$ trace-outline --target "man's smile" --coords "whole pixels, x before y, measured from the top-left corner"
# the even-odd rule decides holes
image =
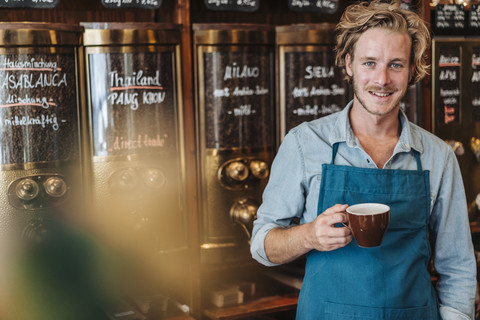
[[[393,94],[393,92],[381,92],[373,91],[369,91],[369,93],[375,96],[381,97],[385,97],[389,96]]]

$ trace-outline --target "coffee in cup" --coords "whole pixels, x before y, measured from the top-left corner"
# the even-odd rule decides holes
[[[379,203],[362,203],[350,206],[346,209],[348,225],[356,241],[360,247],[375,247],[381,244],[385,233],[389,224],[390,216],[390,207],[387,205]]]

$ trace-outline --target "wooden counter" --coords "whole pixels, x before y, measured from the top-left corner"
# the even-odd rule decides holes
[[[284,311],[293,310],[297,307],[298,298],[298,294],[290,294],[292,295],[276,296],[271,296],[250,301],[243,304],[229,307],[215,308],[204,310],[204,314],[208,319],[217,320],[229,320],[245,318],[245,317]]]

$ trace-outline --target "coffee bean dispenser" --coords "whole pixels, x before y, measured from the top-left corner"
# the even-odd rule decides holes
[[[289,130],[305,121],[310,121],[338,111],[342,110],[349,100],[349,94],[344,76],[344,72],[339,68],[335,66],[334,37],[334,24],[323,23],[319,24],[301,24],[276,27],[277,70],[278,74],[277,83],[277,99],[280,110],[278,115],[279,119],[279,133],[278,138],[281,140]]]
[[[45,278],[46,270],[63,264],[63,257],[57,252],[47,260],[44,254],[47,250],[45,243],[57,235],[57,227],[76,217],[81,191],[81,158],[79,134],[79,102],[78,87],[79,71],[77,57],[82,37],[82,27],[64,24],[22,22],[0,23],[0,203],[0,313],[2,318],[13,319],[20,313],[29,317],[35,308],[25,308],[33,300],[37,302],[37,296],[33,295],[28,299],[21,293],[35,291]],[[29,282],[29,272],[25,270],[35,270],[36,278]],[[28,291],[22,284],[28,281]],[[38,262],[44,258],[43,266]]]
[[[0,222],[0,247],[12,249],[11,245],[21,239],[36,239],[45,234],[45,221],[54,219],[56,214],[80,193],[81,159],[79,144],[79,108],[77,87],[78,83],[77,54],[81,41],[82,27],[71,25],[18,22],[16,23],[0,23],[0,113],[2,117],[0,124],[0,159],[1,163]],[[7,238],[14,242],[6,242]]]
[[[274,29],[264,25],[232,24],[195,24],[193,28],[194,35],[197,125],[199,205],[200,215],[201,263],[219,263],[251,260],[249,246],[251,231],[264,188],[268,179],[270,165],[273,157],[275,141],[274,136],[275,127],[274,108],[275,95],[274,74]]]
[[[127,264],[133,264],[132,273],[126,278],[142,279],[148,289],[141,288],[140,291],[177,296],[182,294],[188,280],[188,260],[187,222],[185,208],[184,155],[180,58],[180,27],[175,25],[147,23],[81,23],[85,27],[84,50],[86,69],[88,124],[85,139],[88,143],[89,157],[87,164],[89,195],[94,208],[90,219],[93,227],[125,260]],[[166,291],[157,291],[160,287]]]

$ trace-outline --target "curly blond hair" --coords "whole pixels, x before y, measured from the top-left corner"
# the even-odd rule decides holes
[[[344,12],[335,30],[336,34],[336,44],[335,48],[336,56],[335,61],[337,66],[345,68],[345,58],[347,54],[350,54],[353,60],[355,45],[362,33],[371,28],[380,28],[390,30],[396,32],[404,32],[408,34],[412,42],[410,62],[415,68],[410,80],[410,85],[420,81],[428,72],[429,67],[427,60],[426,52],[430,42],[430,32],[425,22],[414,12],[400,7],[400,0],[395,0],[391,3],[385,3],[378,0],[374,0],[370,3],[366,2],[361,2],[349,6]],[[352,78],[346,74],[346,78],[350,83]]]

